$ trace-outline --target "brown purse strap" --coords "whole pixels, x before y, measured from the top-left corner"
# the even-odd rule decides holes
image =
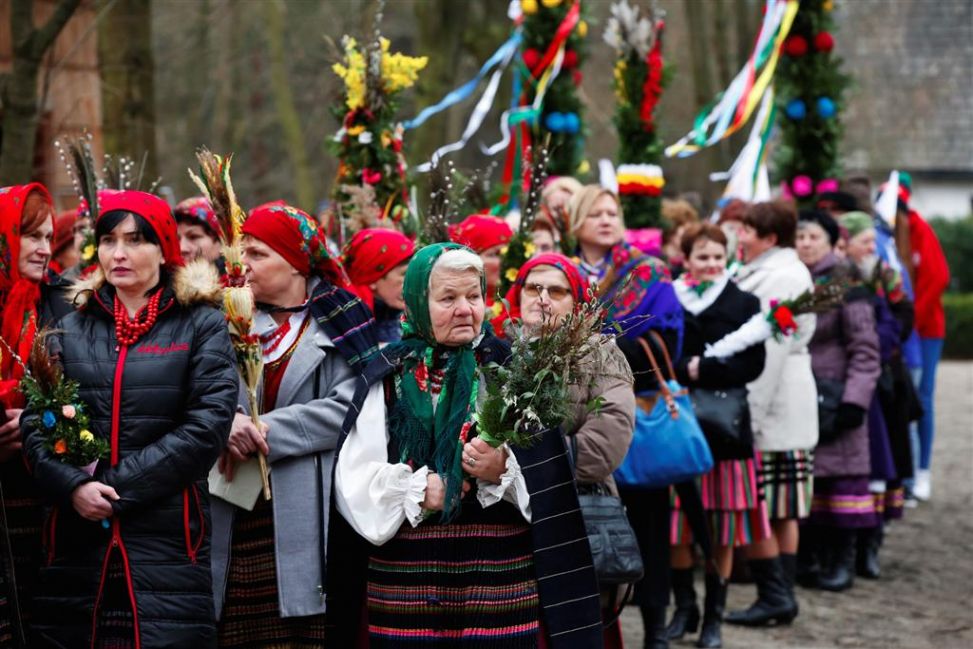
[[[649,330],[649,335],[655,342],[661,350],[669,373],[668,377],[673,380],[676,377],[673,364],[666,344],[661,335],[656,330]]]
[[[678,418],[678,409],[671,390],[662,374],[661,370],[649,344],[641,336],[636,338],[637,342],[641,345],[656,375],[659,385],[660,394],[665,401],[667,409],[673,419]],[[667,359],[669,354],[666,354]]]

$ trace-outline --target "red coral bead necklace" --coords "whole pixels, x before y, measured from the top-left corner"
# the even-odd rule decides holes
[[[114,304],[114,314],[116,339],[120,345],[129,346],[138,340],[153,327],[157,320],[159,304],[162,292],[160,289],[150,297],[148,303],[136,312],[134,318],[130,319],[125,307],[116,294]]]

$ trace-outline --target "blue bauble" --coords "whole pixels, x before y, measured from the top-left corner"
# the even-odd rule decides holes
[[[577,134],[581,125],[579,116],[575,113],[564,113],[564,132],[571,134]]]
[[[545,125],[548,130],[555,133],[561,132],[565,130],[565,115],[559,112],[551,112],[546,115],[545,120]]]
[[[806,115],[806,107],[804,102],[799,99],[794,99],[787,103],[785,108],[785,112],[789,118],[796,121],[804,119]]]
[[[824,119],[829,119],[835,116],[837,108],[833,100],[828,97],[820,97],[817,101],[817,111],[820,117]]]

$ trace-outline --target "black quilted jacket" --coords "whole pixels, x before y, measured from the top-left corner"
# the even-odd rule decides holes
[[[112,458],[100,461],[93,478],[114,487],[121,499],[113,504],[114,514],[108,527],[82,519],[69,503],[73,489],[92,478],[78,468],[61,463],[43,447],[37,413],[24,413],[25,450],[38,484],[54,503],[45,528],[47,565],[42,569],[35,610],[34,640],[38,647],[91,647],[110,558],[122,562],[126,584],[135,610],[135,648],[197,648],[215,646],[208,534],[209,515],[206,476],[227,440],[237,399],[238,383],[234,356],[222,314],[197,295],[176,299],[173,288],[165,288],[156,325],[130,348],[117,346],[112,313],[113,289],[103,285],[91,294],[86,306],[61,319],[58,344],[66,376],[79,382],[94,434],[112,442]]]

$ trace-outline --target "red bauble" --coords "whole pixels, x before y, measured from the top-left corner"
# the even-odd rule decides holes
[[[819,32],[814,39],[814,49],[820,52],[830,52],[834,46],[834,40],[832,36],[829,32]]]
[[[803,56],[808,52],[808,45],[807,41],[804,37],[797,35],[791,36],[786,39],[783,46],[784,51],[787,55],[795,58]]]
[[[535,67],[540,61],[541,55],[539,51],[533,48],[529,48],[523,52],[523,59],[525,64],[529,70],[533,71]]]
[[[562,66],[565,69],[572,69],[578,66],[578,57],[577,53],[573,50],[566,51],[563,59]]]

